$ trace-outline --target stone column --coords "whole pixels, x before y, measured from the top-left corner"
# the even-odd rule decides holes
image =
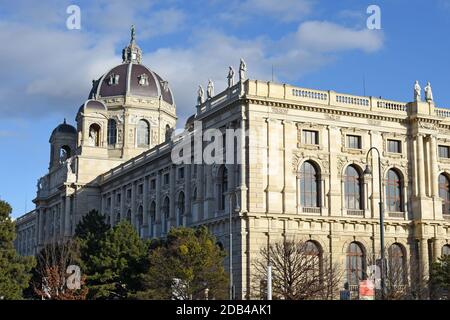
[[[420,251],[419,255],[420,259],[420,266],[422,267],[421,274],[423,279],[428,279],[429,273],[429,264],[428,257],[429,259],[428,250],[428,239],[424,238],[420,238]]]
[[[156,206],[155,215],[155,232],[153,236],[156,237],[161,235],[162,229],[162,224],[161,226],[162,221],[161,202],[161,172],[159,171],[157,172],[156,181],[156,197],[155,202]]]
[[[184,183],[184,192],[185,196],[184,213],[182,225],[187,226],[191,223],[192,219],[191,205],[192,197],[191,193],[192,189],[191,180],[191,170],[192,164],[187,164],[186,166],[185,164]]]
[[[441,249],[442,245],[441,244],[441,240],[437,238],[434,238],[433,241],[433,250],[432,261],[435,262],[441,255]]]
[[[197,195],[197,201],[198,199],[197,207],[198,221],[205,219],[204,208],[205,204],[204,200],[205,200],[204,194],[205,196],[204,186],[205,188],[205,174],[204,170],[205,166],[204,164],[197,164]]]
[[[418,177],[418,181],[419,197],[423,198],[425,195],[426,186],[425,181],[425,171],[424,156],[423,151],[424,153],[423,135],[418,133],[417,138],[417,155]]]
[[[64,228],[63,235],[66,237],[70,237],[71,235],[70,212],[70,196],[68,195],[66,195],[64,202]]]
[[[282,154],[280,146],[283,142],[283,128],[280,121],[276,119],[269,119],[267,121],[267,158],[268,168],[267,177],[268,185],[266,191],[266,204],[268,213],[281,213],[283,210],[282,192],[284,181],[284,176],[282,168],[283,164]]]
[[[341,146],[342,142],[341,141],[342,133],[338,127],[332,126],[328,126],[328,138],[329,144],[324,147],[329,149],[330,155],[330,164],[329,191],[328,195],[329,199],[328,201],[330,213],[331,216],[341,216],[342,202],[341,198],[342,194],[341,189],[340,174],[338,170],[338,155],[342,154]]]
[[[246,143],[246,124],[245,115],[243,114],[241,115],[240,126],[241,131],[240,140],[240,147],[238,151],[238,155],[240,156],[238,168],[240,181],[238,182],[239,198],[239,204],[241,212],[247,212],[247,197],[246,174],[246,152],[247,148]]]
[[[136,181],[134,181],[132,182],[131,195],[131,224],[136,230],[136,224],[137,226],[136,219],[137,210],[136,205],[137,198],[136,196],[137,192],[136,191]]]
[[[438,174],[437,153],[437,149],[436,136],[432,135],[430,137],[430,150],[431,156],[430,154],[431,162],[431,181],[432,191],[431,193],[432,197],[439,197],[439,186],[438,177],[437,172]]]
[[[296,214],[296,174],[293,172],[292,163],[293,152],[296,148],[297,138],[297,128],[293,125],[292,121],[283,121],[283,142],[284,140],[283,161],[284,184],[283,193],[283,212],[291,214]]]
[[[176,209],[175,211],[177,199],[175,193],[176,168],[173,164],[170,168],[169,179],[170,177],[169,186],[169,200],[170,198],[169,205],[169,219],[167,227],[168,227],[167,232],[169,231],[172,226],[176,227]]]
[[[148,198],[149,194],[149,178],[147,175],[145,178],[144,176],[143,187],[143,204],[142,202],[143,210],[143,220],[142,233],[142,237],[145,238],[149,237],[149,207],[148,209],[149,202]]]
[[[126,190],[125,186],[122,186],[121,189],[121,197],[120,208],[120,212],[121,220],[124,219],[126,219],[126,215],[127,213],[125,209],[126,199]]]
[[[211,165],[207,165],[205,166],[206,174],[206,196],[204,204],[204,214],[203,219],[207,219],[213,217],[216,209],[214,201],[215,200],[214,193],[215,187],[213,182],[212,173],[212,167]]]

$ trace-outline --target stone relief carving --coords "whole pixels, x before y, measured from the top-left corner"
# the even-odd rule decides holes
[[[325,117],[331,120],[337,121],[340,120],[340,115],[335,114],[331,114],[327,113],[326,112]]]
[[[322,174],[329,174],[329,159],[327,154],[311,154],[307,152],[298,150],[293,152],[292,161],[292,172],[296,175],[298,171],[298,167],[301,161],[306,158],[306,159],[310,159],[315,161],[321,166]]]
[[[437,129],[437,125],[433,123],[421,122],[419,122],[419,124],[420,128],[432,130],[436,130]]]
[[[288,109],[280,108],[276,107],[272,107],[271,109],[273,113],[280,114],[288,114]]]

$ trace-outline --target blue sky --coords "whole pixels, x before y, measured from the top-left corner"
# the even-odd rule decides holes
[[[450,0],[400,0],[378,1],[345,0],[341,1],[297,0],[286,0],[132,1],[105,0],[91,1],[42,0],[38,2],[17,0],[0,4],[0,67],[2,79],[0,86],[0,151],[0,198],[11,203],[16,217],[33,207],[37,179],[46,173],[48,166],[50,132],[65,118],[74,125],[76,112],[87,97],[92,79],[99,77],[111,67],[121,62],[120,53],[129,40],[129,26],[136,24],[138,43],[144,51],[143,62],[169,82],[175,96],[179,118],[178,127],[182,127],[186,118],[193,112],[198,84],[206,85],[208,78],[213,79],[218,90],[224,87],[229,64],[237,67],[241,56],[247,61],[250,79],[270,80],[273,64],[275,80],[300,86],[363,95],[363,78],[366,82],[366,94],[401,101],[411,101],[413,81],[419,80],[423,87],[426,81],[431,81],[437,106],[450,108],[450,60],[448,56],[450,49]],[[381,9],[381,30],[366,29],[367,7],[376,3]],[[66,29],[67,8],[72,3],[81,8],[81,30]]]

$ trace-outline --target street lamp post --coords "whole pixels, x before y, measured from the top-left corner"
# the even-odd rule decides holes
[[[381,294],[383,301],[385,298],[385,260],[384,237],[384,211],[383,198],[382,181],[381,160],[381,156],[379,150],[375,147],[371,147],[368,151],[366,157],[366,162],[367,164],[363,174],[368,175],[372,175],[372,172],[369,165],[368,158],[372,150],[376,151],[378,155],[378,162],[379,184],[379,190],[380,198],[379,202],[380,220],[380,235],[381,257],[381,261],[380,265],[381,271]],[[373,181],[373,175],[372,179]]]

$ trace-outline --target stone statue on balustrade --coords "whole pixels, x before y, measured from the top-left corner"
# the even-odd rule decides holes
[[[208,83],[207,90],[207,98],[210,99],[214,96],[214,85],[211,79],[210,78]]]
[[[202,86],[200,85],[199,85],[197,101],[197,104],[200,105],[204,102],[204,90]]]
[[[421,88],[418,81],[416,81],[414,87],[414,101],[416,101],[420,102],[421,100]]]
[[[425,100],[428,102],[432,102],[433,100],[433,95],[431,86],[430,82],[427,82],[427,84],[425,88],[424,87],[425,96]]]
[[[234,86],[234,77],[235,73],[233,67],[231,66],[229,66],[229,72],[227,76],[228,82],[228,86],[229,88],[233,86]]]
[[[247,68],[245,61],[241,58],[240,62],[239,75],[239,81],[242,82],[246,80],[246,76]]]

